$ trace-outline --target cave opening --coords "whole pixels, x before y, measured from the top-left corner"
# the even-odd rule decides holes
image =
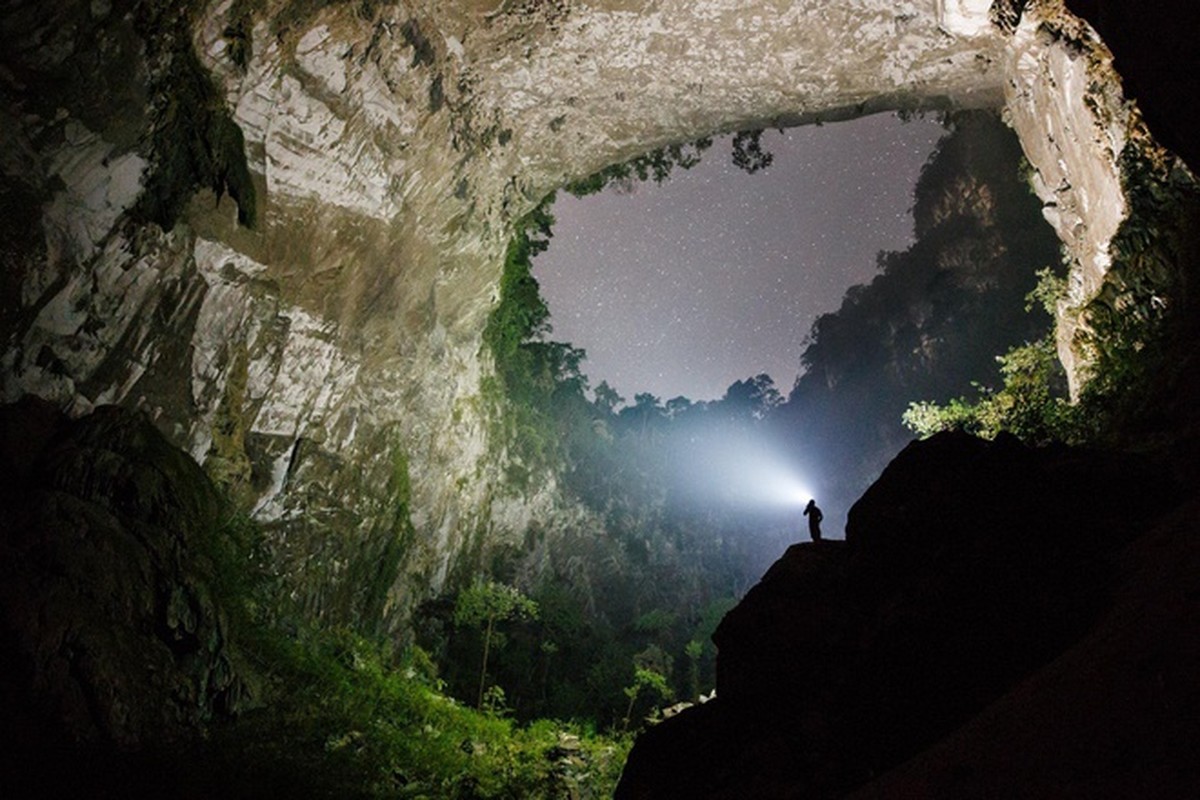
[[[660,181],[621,179],[597,193],[561,192],[550,208],[552,232],[530,270],[547,304],[547,328],[540,337],[576,347],[589,398],[609,427],[646,437],[647,420],[659,428],[655,469],[670,474],[668,495],[678,504],[704,505],[718,496],[769,532],[767,551],[800,534],[799,506],[814,494],[828,504],[827,534],[840,539],[849,506],[912,435],[900,421],[910,402],[950,400],[999,385],[995,357],[1042,337],[1051,320],[1026,308],[1025,296],[1038,286],[1038,269],[1062,273],[1057,242],[1028,185],[1017,139],[991,111],[935,115],[880,114],[840,123],[755,133],[754,145],[769,154],[766,169],[737,167],[743,135],[723,138],[686,169],[676,169]],[[740,416],[745,425],[716,433]],[[775,555],[764,551],[762,567]]]
[[[912,243],[912,194],[920,171],[946,130],[934,115],[902,119],[894,114],[879,114],[850,121],[762,132],[761,150],[773,158],[765,167],[738,167],[733,153],[734,135],[719,137],[692,168],[676,170],[664,181],[615,184],[592,196],[562,192],[553,203],[554,235],[546,252],[535,258],[533,272],[550,309],[554,336],[587,350],[587,372],[627,396],[648,391],[664,400],[681,396],[696,400],[718,400],[733,381],[766,372],[782,392],[789,391],[797,375],[802,344],[818,314],[835,311],[848,287],[874,278],[878,252],[903,249]]]
[[[905,124],[886,116],[863,121],[886,133],[906,130],[907,173],[890,154],[882,166],[859,157],[856,168],[895,171],[887,191],[863,193],[852,179],[847,201],[820,192],[824,206],[872,214],[871,224],[844,212],[835,231],[804,233],[819,249],[831,239],[853,239],[861,249],[843,252],[843,268],[822,271],[834,280],[826,300],[787,333],[759,333],[733,349],[726,377],[710,378],[698,401],[672,392],[683,383],[652,384],[626,399],[583,359],[589,331],[559,322],[598,309],[599,326],[634,360],[652,317],[671,323],[688,282],[732,278],[717,289],[721,301],[747,279],[747,265],[727,263],[750,246],[734,238],[707,276],[680,240],[717,223],[699,220],[707,191],[720,193],[733,174],[756,194],[733,207],[760,223],[759,238],[785,225],[763,209],[765,175],[731,172],[719,147],[712,147],[713,179],[696,166],[672,174],[666,185],[556,202],[538,210],[510,248],[499,304],[484,338],[493,348],[515,430],[507,441],[523,482],[543,463],[595,522],[587,529],[560,529],[531,599],[554,612],[556,623],[510,622],[511,649],[489,656],[489,675],[520,718],[595,713],[605,724],[630,725],[630,715],[671,698],[695,698],[713,686],[716,654],[710,639],[717,621],[791,544],[807,539],[802,508],[814,497],[826,510],[823,544],[839,548],[847,509],[912,435],[900,422],[907,406],[918,399],[945,402],[997,377],[996,356],[1045,338],[1052,319],[1041,310],[1027,312],[1025,298],[1039,285],[1039,269],[1060,265],[1059,244],[1021,170],[1021,145],[995,112],[970,111]],[[464,699],[478,694],[480,638],[449,636],[453,597],[426,607],[424,647],[436,655],[451,692]],[[741,317],[759,322],[759,306],[783,294],[791,260],[779,259],[785,267],[731,306],[734,322],[697,317],[709,328],[682,338],[696,354],[673,357],[676,382],[699,366],[694,362]],[[579,249],[574,264],[551,264],[567,273],[589,266],[611,282],[574,307],[539,267],[565,236]],[[802,372],[790,386],[778,386],[748,351],[774,338]],[[591,203],[626,204],[660,242],[640,247]],[[553,221],[559,202],[575,217],[589,217],[618,244],[606,245]],[[649,211],[675,180],[684,199],[675,232]],[[491,577],[509,586],[520,582],[521,555],[492,562]],[[797,157],[780,135],[762,140],[780,162]],[[555,627],[569,612],[589,621],[590,634]],[[676,248],[685,251],[674,276],[660,266]],[[620,685],[631,664],[649,684]],[[804,192],[784,170],[779,193]],[[533,530],[525,545],[536,550],[550,532]],[[651,292],[646,274],[662,270],[663,285]],[[811,131],[835,141],[841,129],[832,125]],[[614,306],[646,302],[621,318]],[[552,654],[532,649],[539,640],[555,643]],[[631,698],[627,709],[612,703],[620,691]],[[603,263],[608,248],[622,264]],[[557,310],[555,296],[568,301],[566,313]],[[538,293],[544,276],[549,303]]]
[[[32,792],[89,786],[151,796],[600,796],[616,782],[632,738],[689,702],[713,696],[717,637],[726,668],[720,701],[682,718],[716,720],[739,741],[692,750],[707,765],[643,762],[666,796],[750,796],[776,765],[809,767],[832,795],[880,774],[996,696],[1091,622],[1108,600],[1131,623],[1049,679],[1005,737],[972,739],[999,767],[959,762],[952,779],[1000,774],[999,786],[1062,776],[1062,743],[1081,743],[1070,788],[1145,785],[1176,755],[1194,789],[1194,615],[1175,614],[1195,592],[1195,502],[1130,559],[1126,544],[1171,503],[1172,481],[1119,452],[1112,461],[1055,447],[1046,461],[1014,439],[1043,440],[1055,352],[1037,306],[1056,307],[1060,326],[1101,322],[1095,373],[1128,420],[1156,405],[1149,444],[1195,486],[1196,396],[1194,360],[1194,311],[1174,353],[1149,336],[1195,276],[1194,232],[1157,211],[1194,195],[1178,169],[1147,144],[1095,39],[1054,2],[699,3],[686,10],[616,2],[415,4],[238,0],[170,9],[166,3],[94,4],[65,14],[33,2],[3,28],[26,39],[5,56],[14,158],[5,161],[4,393],[41,396],[0,410],[0,499],[8,525],[0,567],[0,638],[5,644],[0,774]],[[726,335],[752,318],[771,342],[791,342],[784,364],[751,362],[693,386],[618,378],[552,295],[553,317],[518,305],[515,329],[483,332],[512,223],[550,186],[631,154],[630,143],[936,102],[1004,108],[1035,166],[1019,170],[1020,148],[994,117],[963,114],[918,183],[913,239],[869,246],[858,282],[793,328],[771,328],[753,300],[715,327]],[[730,503],[728,480],[704,472],[719,437],[789,444],[780,473],[819,453],[811,485],[780,488],[826,506],[826,539],[772,572],[801,575],[769,630],[719,625],[784,547],[804,537],[798,502],[780,512],[779,537],[762,536],[767,518]],[[946,455],[960,433],[916,449],[945,475],[912,462],[876,494],[865,570],[843,582],[855,542],[837,541],[842,512],[909,434],[898,422],[908,402],[915,422],[1016,434]],[[1004,366],[1031,388],[954,405],[1011,344]],[[510,263],[549,243],[531,221],[509,248],[502,288],[528,289]],[[1031,176],[1066,248],[1077,295],[1062,295],[1062,256],[1027,185]],[[708,778],[747,747],[773,761],[732,775],[730,792]],[[1080,688],[1141,703],[1140,717],[1080,696]],[[724,717],[741,697],[763,707],[765,725]],[[249,228],[211,204],[211,191],[235,194]],[[1108,564],[1138,591],[1110,597]],[[622,306],[656,294],[627,279]],[[742,468],[739,478],[762,489],[772,476]],[[669,362],[695,368],[703,357],[672,353]],[[632,342],[637,322],[607,320]],[[1042,514],[1011,499],[1040,495]],[[147,214],[143,194],[167,204]],[[1159,27],[1188,31],[1172,14]]]

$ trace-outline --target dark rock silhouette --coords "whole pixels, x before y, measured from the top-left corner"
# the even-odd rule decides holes
[[[1200,146],[1194,133],[1200,126],[1200,110],[1196,102],[1196,85],[1193,77],[1200,66],[1200,52],[1194,33],[1200,26],[1200,6],[1190,0],[1162,0],[1149,4],[1132,0],[1067,0],[1066,5],[1075,13],[1085,18],[1096,29],[1115,56],[1115,66],[1122,77],[1125,92],[1138,103],[1155,135],[1164,145],[1184,158],[1192,170],[1200,169]]]
[[[630,757],[617,797],[763,798],[840,796],[894,768],[953,732],[1127,608],[1113,606],[1129,585],[1128,547],[1179,501],[1165,470],[1148,459],[1059,448],[1030,449],[1008,436],[989,443],[961,434],[943,434],[906,448],[850,511],[846,542],[793,545],[723,621],[713,637],[719,649],[716,699],[645,732]],[[1075,712],[1075,728],[1057,733],[1063,737],[1118,736],[1126,725],[1159,753],[1198,713],[1197,690],[1182,688],[1163,697],[1144,680],[1128,688],[1120,713],[1102,707]],[[1185,765],[1200,763],[1200,738],[1192,738],[1163,763],[1123,762],[1122,770],[1147,777],[1154,771],[1174,790],[1189,784]],[[1171,703],[1174,733],[1144,731],[1163,703]],[[1022,741],[1037,741],[1039,709],[1016,704],[1026,716]],[[1081,692],[1091,679],[1086,656],[1077,655],[1077,672],[1069,677]],[[1080,775],[1111,769],[1095,754],[1079,766]],[[909,783],[890,796],[925,796],[918,783]],[[1058,746],[1043,740],[1032,753]],[[993,796],[1007,796],[1000,783]],[[1088,730],[1095,719],[1107,726]]]
[[[227,645],[225,621],[212,592],[213,566],[201,541],[215,534],[221,511],[217,494],[198,464],[172,445],[140,414],[113,407],[100,408],[88,417],[72,421],[45,401],[29,398],[0,409],[0,703],[0,784],[17,796],[52,794],[86,756],[100,771],[115,754],[185,742],[197,736],[206,724],[229,717],[250,699]],[[30,769],[53,754],[72,769],[64,771]]]

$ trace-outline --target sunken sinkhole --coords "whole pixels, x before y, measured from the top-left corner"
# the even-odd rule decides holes
[[[311,2],[304,0],[13,2],[0,26],[0,754],[0,782],[6,796],[393,797],[1196,796],[1197,790],[1198,433],[1197,189],[1189,166],[1196,4],[1104,0],[668,2]],[[619,280],[573,311],[548,271],[575,238],[572,218],[649,202],[685,186],[681,207],[638,211],[657,242],[582,243],[583,267]],[[639,329],[641,318],[658,317],[685,332],[662,356],[647,346],[618,357],[574,321],[589,310],[624,344],[668,339]],[[709,185],[757,187],[730,208],[687,186],[715,168]],[[891,131],[853,155],[841,130]],[[832,176],[815,189],[790,172],[809,161]],[[722,308],[693,313],[691,299],[712,291]],[[823,213],[839,225],[822,234],[801,223]]]
[[[911,436],[901,419],[910,403],[979,395],[981,385],[999,388],[996,356],[1040,339],[1044,357],[1051,319],[1042,308],[1027,313],[1024,298],[1043,281],[1061,281],[1057,242],[1020,172],[1021,153],[1015,137],[992,113],[974,112],[902,121],[892,114],[786,132],[746,133],[684,151],[684,163],[657,180],[613,175],[605,192],[560,195],[548,209],[554,224],[530,271],[545,301],[544,329],[525,355],[586,352],[570,379],[588,378],[589,422],[652,441],[641,448],[657,450],[666,504],[694,508],[717,499],[753,522],[745,532],[735,524],[722,536],[756,539],[753,529],[771,531],[771,546],[798,532],[799,509],[814,494],[825,506],[827,535],[841,539],[846,509]],[[583,449],[566,455],[572,475],[593,470]],[[1048,375],[1047,392],[1065,393],[1062,378]],[[756,148],[761,162],[745,168],[747,151]]]

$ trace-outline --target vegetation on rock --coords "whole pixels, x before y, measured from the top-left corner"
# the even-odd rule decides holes
[[[944,403],[913,402],[904,416],[905,424],[924,438],[942,430],[961,430],[991,439],[1004,430],[1029,443],[1063,442],[1123,445],[1129,437],[1164,428],[1156,406],[1165,384],[1178,380],[1180,365],[1171,358],[1187,328],[1187,276],[1195,272],[1196,257],[1192,243],[1200,202],[1196,182],[1172,156],[1146,140],[1136,139],[1128,143],[1121,158],[1123,180],[1130,211],[1109,246],[1113,262],[1099,291],[1088,300],[1082,314],[1086,324],[1077,332],[1073,346],[1084,353],[1089,372],[1077,403],[1067,402],[1063,372],[1056,356],[1052,331],[1039,341],[1014,348],[998,358],[1003,384],[999,391],[976,384],[977,399],[959,397]],[[1052,316],[1065,299],[1065,280],[1044,269],[1038,287],[1027,296],[1027,310],[1036,304]]]
[[[318,627],[290,600],[269,563],[267,544],[259,526],[231,509],[191,458],[171,445],[141,415],[110,407],[73,422],[44,402],[0,407],[0,506],[9,521],[0,562],[0,636],[7,647],[0,682],[7,715],[0,729],[0,781],[23,796],[51,796],[86,783],[88,794],[119,789],[128,796],[178,795],[257,797],[605,797],[610,796],[629,744],[624,736],[599,736],[588,726],[545,719],[519,726],[498,707],[478,712],[446,696],[435,666],[417,646],[402,648],[343,629]],[[463,602],[464,620],[528,609],[529,602],[508,592],[485,591],[481,606]],[[73,770],[42,762],[47,758],[71,758]]]
[[[1035,287],[1034,265],[1057,258],[1057,242],[1040,219],[1037,202],[1016,172],[1019,150],[1011,133],[990,114],[967,114],[951,119],[952,131],[924,171],[917,199],[918,242],[907,252],[881,255],[881,274],[871,286],[852,289],[841,311],[819,319],[804,357],[809,370],[786,400],[767,374],[734,382],[720,400],[701,402],[639,393],[628,403],[605,382],[590,389],[578,348],[551,340],[550,316],[531,271],[534,257],[549,245],[552,223],[547,202],[521,223],[508,251],[499,299],[484,336],[497,368],[482,390],[492,408],[493,438],[516,490],[551,476],[594,515],[592,527],[528,531],[525,549],[540,556],[504,553],[489,564],[493,579],[521,586],[539,606],[540,618],[496,622],[508,645],[489,654],[488,673],[520,720],[546,715],[594,720],[601,725],[622,725],[632,698],[641,718],[668,695],[693,701],[713,685],[715,652],[708,638],[716,623],[799,529],[799,507],[770,510],[745,504],[731,475],[713,467],[735,451],[781,450],[796,463],[804,460],[857,493],[906,438],[898,418],[913,393],[932,387],[944,394],[969,388],[964,377],[993,369],[992,352],[1041,332],[1021,310],[1021,299]],[[457,698],[477,702],[480,664],[487,636],[454,620],[455,593],[467,587],[452,585],[446,596],[427,603],[417,616],[417,639],[441,666],[448,690]],[[1043,346],[1010,361],[1004,370],[1021,371],[1045,364]],[[648,691],[637,670],[654,670],[667,692]],[[813,451],[822,452],[830,463],[817,463]]]

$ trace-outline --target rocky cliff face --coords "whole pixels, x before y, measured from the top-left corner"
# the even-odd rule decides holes
[[[13,210],[4,247],[3,396],[36,393],[77,414],[107,402],[140,408],[274,531],[278,559],[301,601],[317,616],[394,624],[419,596],[562,505],[552,480],[533,496],[515,497],[503,485],[505,449],[488,435],[497,407],[480,394],[491,366],[479,343],[513,222],[556,186],[655,146],[724,130],[848,117],[895,107],[1006,105],[1038,176],[1034,181],[1075,261],[1072,302],[1085,297],[1106,269],[1106,243],[1124,210],[1116,161],[1137,120],[1121,96],[1102,44],[1055,1],[989,4],[980,0],[823,2],[483,2],[308,3],[297,0],[215,0],[181,5],[149,0],[98,0],[92,4],[10,2],[3,23],[3,207]]]

